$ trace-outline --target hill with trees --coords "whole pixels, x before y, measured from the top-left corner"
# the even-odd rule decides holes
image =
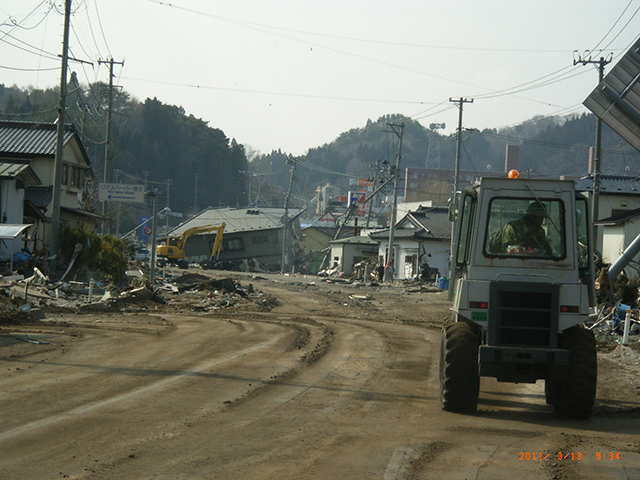
[[[159,206],[169,203],[173,211],[191,214],[209,206],[257,204],[268,205],[281,206],[290,179],[292,158],[289,154],[280,150],[265,154],[257,153],[237,139],[229,139],[221,128],[209,126],[207,121],[188,114],[182,107],[165,104],[156,98],[139,101],[123,90],[116,89],[113,96],[112,121],[112,142],[110,150],[111,181],[146,184],[148,189],[159,189]],[[394,165],[399,136],[388,125],[404,123],[401,167],[426,167],[453,170],[456,154],[456,134],[441,135],[436,128],[430,129],[415,120],[397,114],[384,116],[341,134],[333,142],[310,148],[305,155],[295,158],[298,167],[295,174],[292,203],[301,207],[314,197],[317,187],[329,184],[347,188],[350,178],[372,178],[378,160],[385,169],[382,174],[389,175],[389,165]],[[520,170],[555,177],[562,175],[583,176],[588,170],[588,151],[595,139],[595,118],[591,113],[564,117],[535,117],[516,126],[500,129],[465,129],[462,136],[461,169],[478,172],[503,170],[506,145],[520,145]],[[97,182],[103,180],[108,96],[108,85],[100,83],[80,87],[72,76],[66,110],[80,134],[91,159]],[[16,121],[54,122],[57,117],[58,90],[0,86],[0,119]],[[607,174],[639,175],[640,169],[640,154],[604,125],[602,171]],[[129,226],[135,226],[141,212],[132,207],[133,213],[123,215],[123,232]]]

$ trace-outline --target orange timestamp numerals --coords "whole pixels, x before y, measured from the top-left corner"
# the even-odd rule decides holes
[[[549,459],[568,460],[582,460],[587,457],[581,453],[583,452],[559,452],[555,453],[533,452],[520,452],[519,456],[519,460],[545,460]],[[620,452],[595,452],[595,460],[620,460]]]
[[[618,452],[611,452],[605,453],[597,452],[595,455],[597,460],[605,459],[612,460],[620,460],[620,453]]]

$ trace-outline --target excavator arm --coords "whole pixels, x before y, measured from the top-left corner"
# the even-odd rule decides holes
[[[223,222],[222,223],[217,229],[216,237],[212,251],[210,259],[213,260],[213,259],[219,252],[222,246],[223,234],[226,224],[227,223]]]

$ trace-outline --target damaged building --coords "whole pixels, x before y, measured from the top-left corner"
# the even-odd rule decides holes
[[[279,271],[283,263],[287,266],[294,266],[300,261],[301,253],[299,242],[302,237],[299,216],[303,213],[304,209],[290,209],[285,213],[285,208],[270,208],[264,207],[251,209],[243,208],[226,208],[207,209],[167,233],[171,237],[180,237],[185,232],[195,227],[218,226],[225,223],[221,250],[215,259],[211,259],[211,255],[216,237],[216,231],[193,235],[186,240],[184,248],[186,260],[192,263],[204,263],[214,260],[223,268],[233,268],[243,262],[248,263],[251,268]],[[283,247],[286,253],[283,257]]]

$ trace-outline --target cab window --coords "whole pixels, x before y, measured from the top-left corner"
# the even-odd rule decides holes
[[[512,257],[560,259],[566,257],[565,223],[564,218],[564,203],[558,199],[504,198],[496,197],[491,200],[488,221],[486,229],[484,251],[485,255],[495,257]]]

